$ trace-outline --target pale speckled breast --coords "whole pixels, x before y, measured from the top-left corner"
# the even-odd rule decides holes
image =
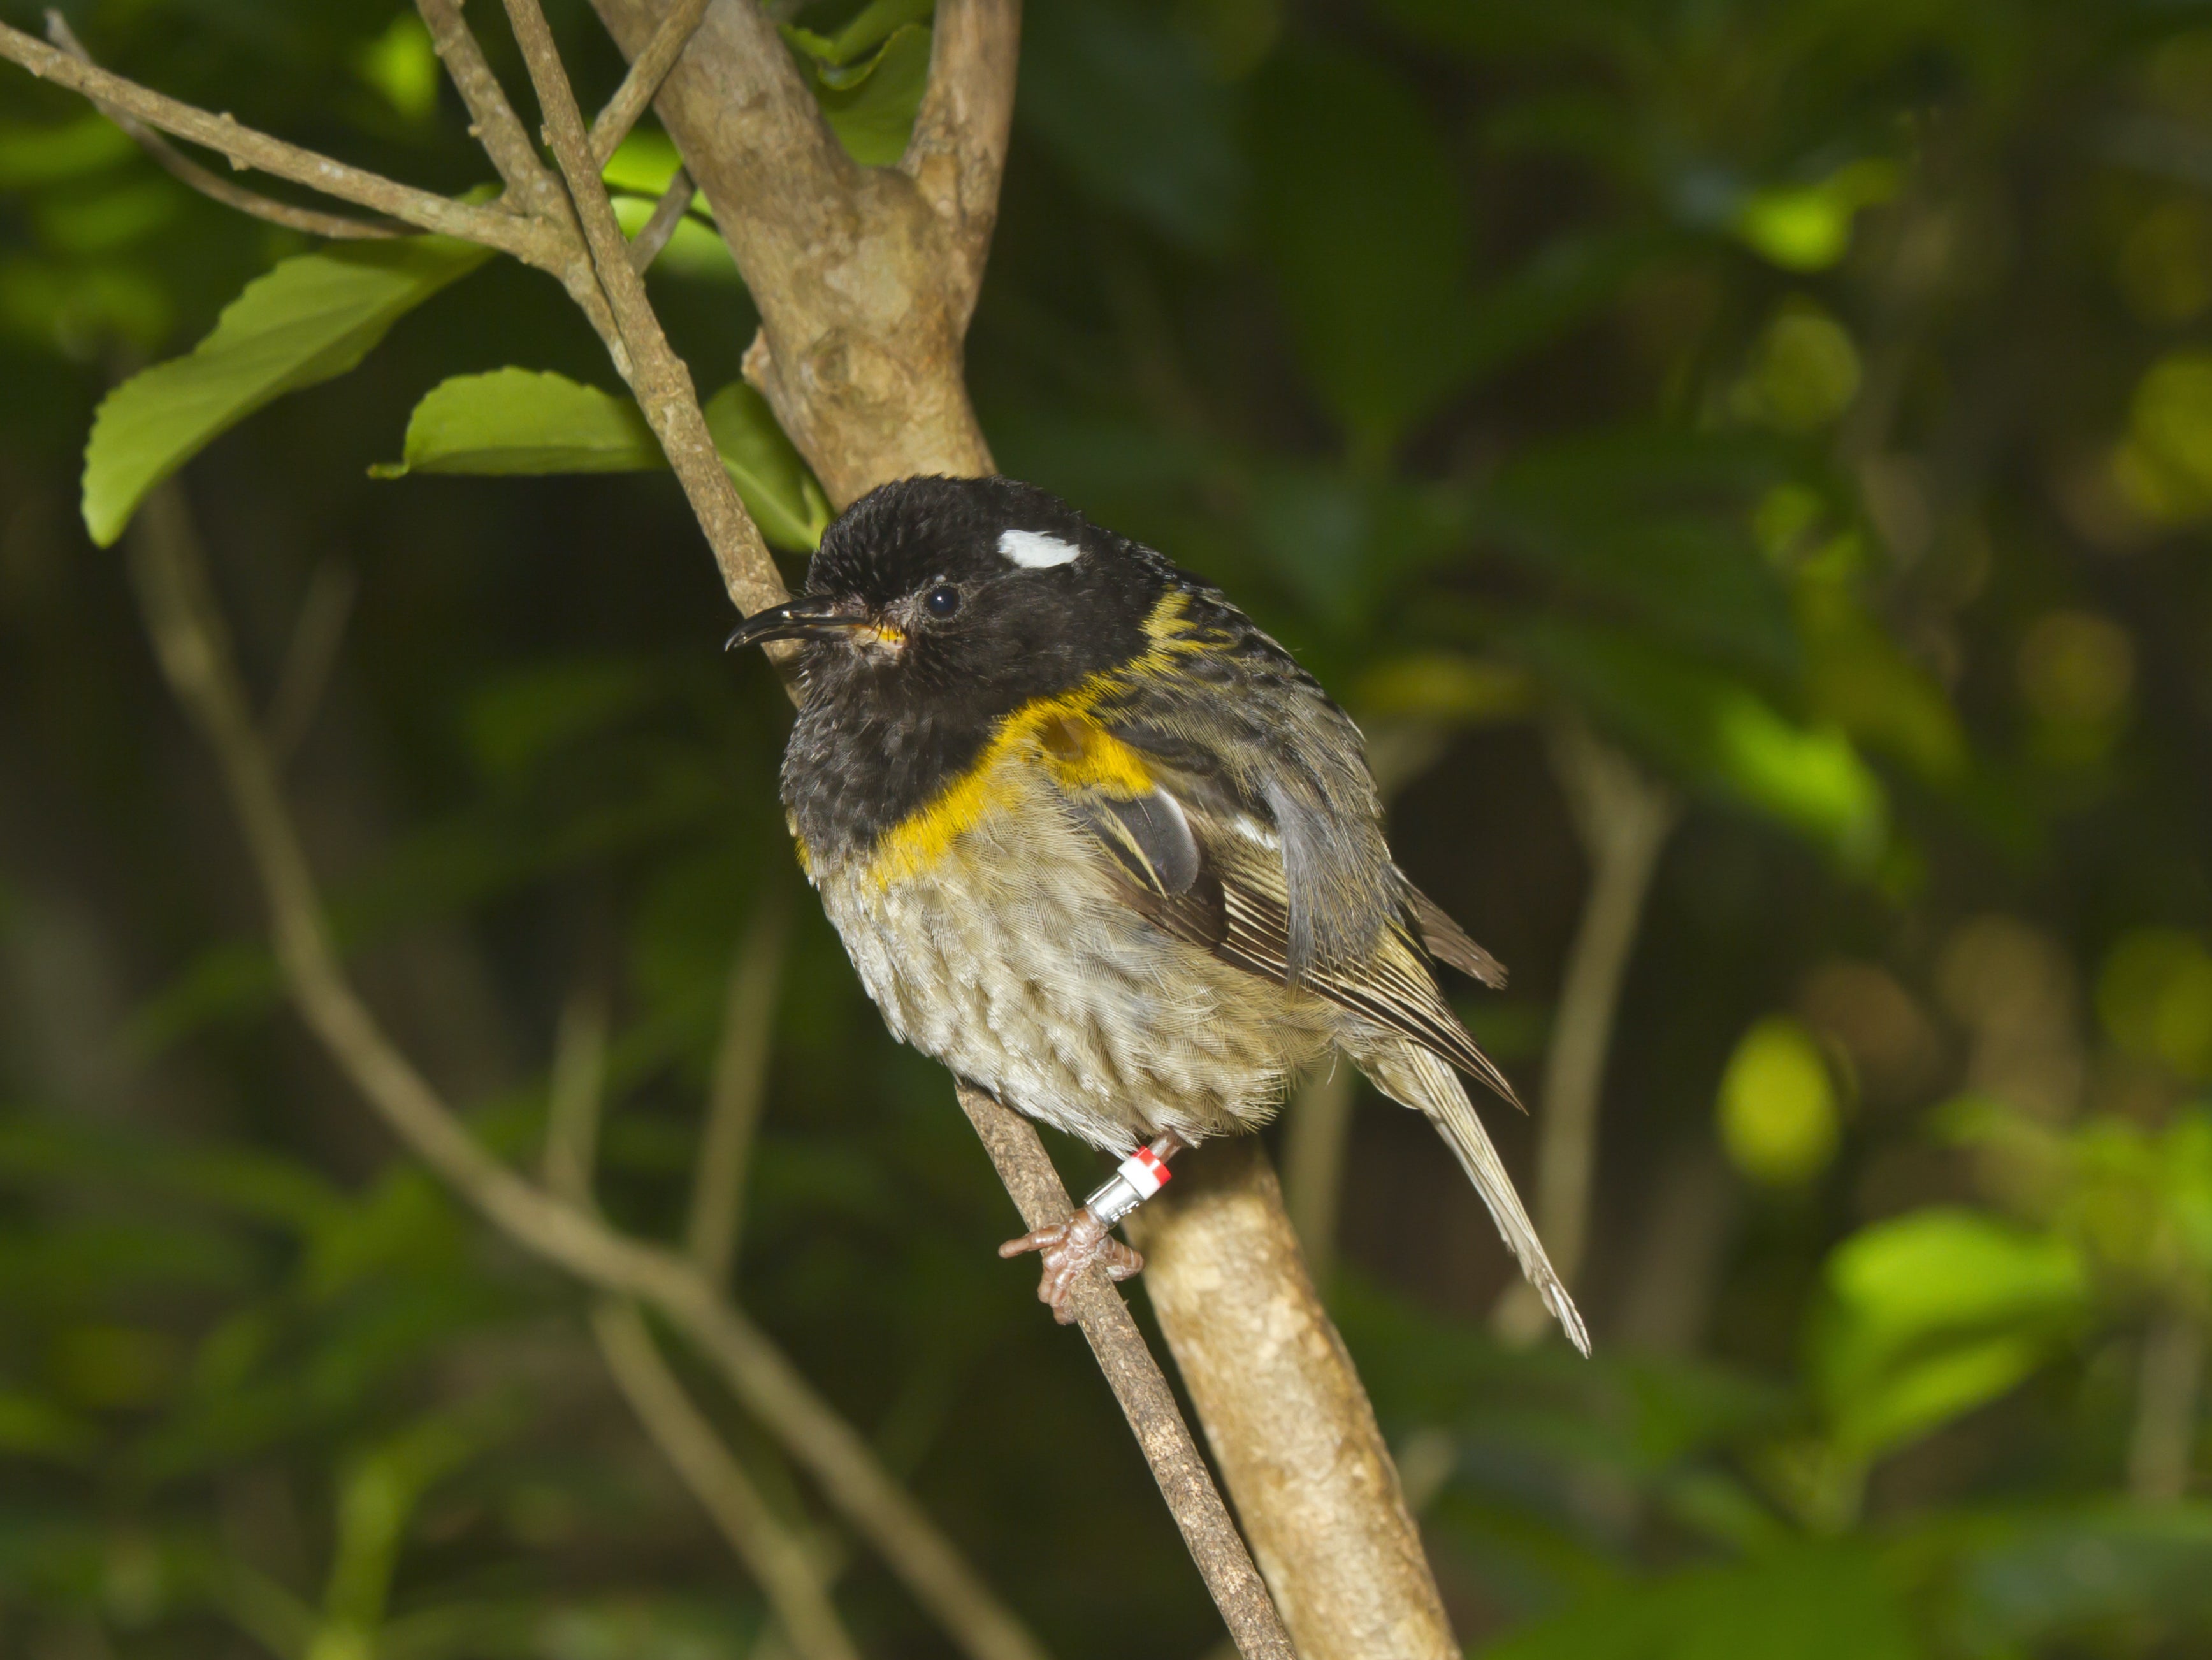
[[[896,1035],[990,1090],[1018,1110],[1115,1152],[1170,1128],[1192,1140],[1265,1122],[1279,1102],[1286,1079],[1319,1059],[1344,1019],[1332,1005],[1248,975],[1162,933],[1115,897],[1105,852],[1067,813],[1048,781],[1031,774],[1012,780],[1012,802],[960,833],[928,869],[884,884],[857,858],[810,873],[862,981]]]

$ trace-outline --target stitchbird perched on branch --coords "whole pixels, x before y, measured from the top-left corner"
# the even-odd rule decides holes
[[[1462,1163],[1528,1277],[1580,1350],[1588,1336],[1453,1067],[1514,1102],[1510,1084],[1475,1044],[1437,988],[1433,961],[1498,987],[1504,971],[1393,862],[1358,728],[1297,662],[1214,588],[1038,488],[1004,478],[915,477],[880,487],[849,507],[823,538],[802,596],[745,620],[729,644],[800,640],[801,704],[782,766],[781,791],[803,863],[867,989],[894,1033],[1022,1112],[1116,1153],[1136,1150],[1068,1223],[1007,1243],[1001,1253],[1043,1252],[1042,1297],[1065,1323],[1074,1279],[1094,1259],[1118,1280],[1142,1264],[1109,1230],[1167,1178],[1164,1160],[1178,1148],[1263,1124],[1295,1076],[1339,1049],[1387,1095],[1425,1114]]]

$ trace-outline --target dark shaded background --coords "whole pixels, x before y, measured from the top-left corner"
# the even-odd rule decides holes
[[[1460,986],[1469,1021],[1535,1102],[1587,863],[1554,771],[1562,723],[1598,732],[1685,805],[1650,895],[1607,1070],[1585,1306],[1598,1359],[1488,1336],[1510,1267],[1474,1196],[1423,1124],[1369,1095],[1356,1106],[1330,1296],[1400,1459],[1468,1649],[1525,1657],[2191,1655],[2212,1633],[2212,1511],[2197,1499],[2212,1271],[2212,12],[2148,0],[1036,1],[997,246],[969,350],[973,390],[999,459],[1223,583],[1411,764],[1393,818],[1403,862],[1515,971],[1502,997]],[[307,244],[191,196],[68,99],[4,69],[0,89],[0,1652],[33,1657],[682,1657],[761,1652],[759,1602],[611,1390],[568,1285],[501,1243],[404,1159],[280,1004],[254,887],[209,765],[154,673],[120,556],[83,534],[76,482],[93,408],[115,380],[192,344],[244,282]],[[887,1038],[794,870],[772,789],[787,709],[763,667],[718,654],[729,616],[700,538],[668,477],[370,480],[422,393],[447,375],[514,363],[615,386],[599,349],[550,283],[495,264],[407,319],[359,370],[251,419],[182,475],[254,685],[314,687],[304,615],[345,621],[287,774],[363,985],[432,1075],[514,1157],[535,1148],[558,1011],[581,987],[617,1012],[602,1200],[639,1232],[675,1229],[736,940],[776,895],[798,902],[738,1286],[1060,1656],[1202,1655],[1220,1631],[1088,1355],[990,1251],[1014,1219],[938,1070]],[[112,67],[256,125],[443,189],[483,176],[418,33],[390,0],[107,0],[64,9]],[[706,238],[653,290],[702,387],[732,379],[753,314]],[[949,1651],[878,1564],[851,1546],[838,1600],[870,1654]],[[836,1527],[741,1415],[715,1409],[776,1501],[836,1547]],[[582,6],[555,13],[589,104],[620,68]],[[379,1572],[374,1632],[340,1620],[337,1579]],[[381,1534],[343,1519],[370,1480],[405,1496]],[[1492,1109],[1510,1164],[1530,1171],[1530,1127]]]

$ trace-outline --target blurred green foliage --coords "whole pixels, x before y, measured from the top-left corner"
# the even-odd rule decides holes
[[[1352,704],[1381,751],[1418,757],[1393,829],[1407,865],[1516,971],[1468,1012],[1532,1095],[1584,884],[1538,730],[1570,710],[1686,794],[1631,975],[1609,1077],[1586,1299],[1599,1359],[1501,1347],[1485,1321],[1508,1273],[1474,1199],[1419,1123],[1366,1102],[1345,1170],[1339,1312],[1471,1652],[1587,1659],[2194,1655],[2212,1640],[2203,1352],[2212,1289],[2212,20],[2152,0],[1559,0],[1538,7],[1429,0],[1037,0],[996,248],[969,351],[974,393],[1000,459],[1224,584]],[[493,1237],[393,1152],[285,1015],[234,837],[146,660],[113,541],[149,488],[179,469],[363,984],[490,1146],[524,1159],[542,1135],[548,1034],[579,983],[615,996],[601,1200],[623,1225],[667,1237],[686,1189],[736,939],[795,877],[773,793],[786,709],[764,673],[716,657],[726,611],[702,547],[593,340],[541,277],[434,247],[321,249],[198,199],[68,96],[7,71],[0,100],[0,1627],[10,1656],[672,1659],[757,1651],[763,1608],[606,1384],[571,1287]],[[1087,1358],[988,1250],[1012,1219],[934,1068],[893,1046],[806,908],[787,968],[738,1292],[1062,1657],[1128,1653],[1127,1588],[1146,1588],[1144,1653],[1203,1654],[1218,1628]],[[456,192],[485,176],[418,23],[392,1],[85,0],[70,20],[114,68],[307,144]],[[828,508],[738,370],[754,317],[705,204],[695,204],[652,278],[740,487],[780,545],[810,545]],[[896,157],[929,55],[922,0],[780,7],[793,58],[857,161]],[[778,1508],[849,1558],[838,1602],[870,1654],[946,1651],[883,1568],[849,1547],[768,1441],[702,1383],[718,1421]],[[633,231],[677,165],[650,127],[608,169]],[[585,6],[552,8],[588,104],[621,70]],[[473,8],[496,67],[522,85],[495,9]]]

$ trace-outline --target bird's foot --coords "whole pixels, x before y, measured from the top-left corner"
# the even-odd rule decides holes
[[[1000,1258],[1009,1258],[1034,1250],[1042,1253],[1042,1268],[1037,1297],[1052,1309],[1055,1320],[1064,1326],[1076,1318],[1071,1300],[1076,1281],[1085,1268],[1097,1262],[1112,1281],[1123,1281],[1141,1271],[1145,1261],[1139,1253],[1112,1235],[1109,1224],[1100,1219],[1087,1205],[1076,1210],[1066,1223],[1037,1229],[998,1247]]]

